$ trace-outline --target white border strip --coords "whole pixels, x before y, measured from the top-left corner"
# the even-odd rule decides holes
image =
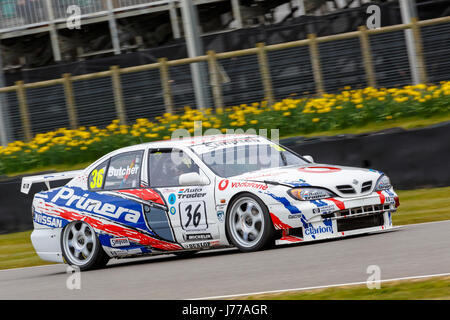
[[[281,293],[295,291],[305,291],[310,290],[330,288],[334,287],[349,286],[362,285],[367,283],[367,281],[362,282],[358,282],[339,284],[327,285],[311,287],[298,288],[267,291],[249,293],[228,295],[208,297],[201,298],[187,299],[188,300],[200,300],[219,299],[223,299],[237,297],[249,296],[265,294]],[[450,276],[450,273],[442,273],[444,274],[439,274],[418,276],[414,276],[399,278],[388,279],[379,281],[380,283],[387,282],[406,280],[426,278],[446,276]]]

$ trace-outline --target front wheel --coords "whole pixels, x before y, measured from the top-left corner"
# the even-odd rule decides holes
[[[61,247],[63,256],[67,264],[74,266],[79,267],[82,271],[104,267],[109,260],[108,255],[104,252],[93,228],[85,222],[81,221],[74,221],[67,225],[64,229],[61,236]]]
[[[274,231],[273,225],[271,221],[267,207],[264,204],[259,198],[249,193],[244,193],[233,201],[228,212],[226,221],[227,225],[227,231],[231,242],[241,251],[246,252],[256,251],[270,246],[273,241]]]

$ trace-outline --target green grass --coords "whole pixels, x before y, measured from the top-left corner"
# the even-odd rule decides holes
[[[366,285],[362,285],[346,287],[338,287],[322,289],[301,291],[285,293],[265,294],[235,298],[241,300],[245,299],[250,300],[343,300],[419,300],[421,299],[450,300],[450,277],[437,277],[435,278],[407,280],[391,282],[381,283],[380,289],[368,289]]]
[[[442,115],[438,115],[427,118],[419,117],[412,117],[395,120],[380,122],[370,123],[362,126],[358,126],[350,127],[343,129],[322,131],[305,134],[294,134],[281,137],[282,138],[301,136],[311,137],[316,136],[332,136],[342,134],[358,134],[379,131],[397,127],[405,129],[414,129],[421,128],[445,122],[450,121],[450,114],[444,114]]]
[[[450,220],[450,187],[444,187],[442,188],[420,189],[416,190],[396,191],[400,199],[400,206],[397,212],[393,216],[393,221],[394,225],[402,225],[435,221]]]
[[[31,231],[24,231],[26,232],[12,233],[13,234],[0,235],[0,269],[6,269],[24,267],[35,266],[39,265],[50,264],[49,262],[46,262],[40,259],[35,252],[30,239]]]
[[[450,187],[443,188],[423,189],[398,192],[401,204],[397,213],[393,214],[393,221],[394,225],[403,225],[417,223],[445,220],[450,220]],[[5,269],[50,264],[41,260],[36,254],[30,240],[31,231],[0,235],[0,270]]]

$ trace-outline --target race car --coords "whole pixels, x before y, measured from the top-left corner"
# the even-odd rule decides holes
[[[314,163],[312,156],[302,156],[264,137],[256,135],[213,135],[147,143],[118,149],[102,157],[83,170],[28,177],[22,179],[22,192],[28,193],[34,183],[45,183],[48,189],[34,194],[32,209],[34,228],[30,239],[40,259],[56,262],[64,262],[83,270],[104,267],[111,258],[121,258],[166,253],[188,255],[201,250],[234,246],[244,252],[252,252],[277,245],[336,238],[385,230],[392,228],[392,215],[400,204],[387,175],[375,170]],[[50,182],[71,178],[65,186],[50,189]]]

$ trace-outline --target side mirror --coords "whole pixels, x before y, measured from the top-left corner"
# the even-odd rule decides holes
[[[209,182],[207,178],[195,172],[190,172],[192,173],[186,173],[179,176],[179,185],[185,186],[194,185],[205,185],[209,184]]]
[[[314,160],[312,156],[308,155],[303,155],[303,158],[313,163],[314,163]]]

